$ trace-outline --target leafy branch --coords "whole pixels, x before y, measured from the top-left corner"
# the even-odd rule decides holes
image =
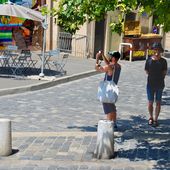
[[[144,12],[149,16],[153,15],[158,17],[155,21],[155,24],[163,25],[164,30],[165,32],[170,31],[170,16],[169,12],[170,6],[170,0],[115,0],[60,0],[59,5],[57,9],[53,9],[49,12],[53,17],[57,17],[58,25],[62,27],[64,30],[73,34],[78,30],[80,26],[84,24],[87,20],[89,22],[94,20],[97,21],[103,20],[108,11],[113,11],[117,10],[121,11],[119,16],[118,21],[111,23],[111,30],[119,34],[120,35],[123,30],[124,21],[123,16],[131,12],[135,12],[140,14]],[[44,8],[42,12],[47,12]]]

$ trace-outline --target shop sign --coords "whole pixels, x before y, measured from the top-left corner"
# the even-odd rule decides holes
[[[148,55],[151,56],[155,54],[155,50],[148,50]]]
[[[144,57],[145,55],[145,51],[141,50],[137,50],[139,51],[133,51],[133,57]]]

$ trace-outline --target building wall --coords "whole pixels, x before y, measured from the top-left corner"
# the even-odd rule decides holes
[[[87,57],[88,53],[87,50],[88,52],[88,36],[87,38],[88,32],[88,24],[87,22],[83,24],[78,31],[77,30],[75,35],[73,35],[72,44],[72,54],[76,57],[80,57],[82,58]]]
[[[88,57],[92,58],[96,55],[94,54],[95,38],[95,21],[89,23],[87,22],[77,31],[75,37],[73,34],[72,46],[72,50],[71,54],[75,56],[82,57]],[[105,33],[104,48],[104,52],[106,55],[108,51],[112,51],[119,50],[119,45],[122,40],[121,36],[116,33],[110,31],[110,23],[114,21],[117,21],[118,17],[118,11],[113,11],[115,12],[108,12],[106,17],[105,20]],[[56,22],[57,23],[56,19],[52,18],[48,18],[48,29],[46,37],[47,38],[47,42],[46,44],[47,50],[51,49],[55,49],[57,46],[57,38],[61,29],[57,26]],[[142,33],[147,33],[151,31],[152,25],[152,20],[148,18],[145,16],[141,17],[143,18],[136,18],[140,20],[142,27],[141,29]],[[51,0],[47,0],[47,3],[50,9],[54,6],[57,7],[57,2],[55,2]]]
[[[87,24],[86,22],[83,26],[82,25],[78,31],[77,30],[75,37],[73,34],[72,38],[71,51],[70,51],[72,55],[77,56],[81,56],[82,58],[85,54],[86,56],[85,51],[87,47],[87,40],[86,42],[87,36]],[[56,49],[58,47],[59,41],[62,41],[57,37],[59,37],[59,33],[63,31],[61,29],[57,24],[57,18],[50,17],[49,16],[47,21],[48,23],[48,29],[46,35],[46,50]],[[48,8],[50,9],[54,7],[57,8],[58,4],[59,3],[51,0],[47,0]],[[64,43],[68,43],[68,42],[67,39],[66,42]],[[66,40],[67,38],[67,34],[66,36]]]
[[[56,18],[50,17],[48,16],[47,20],[48,26],[48,28],[46,34],[46,50],[56,49],[57,45],[57,39],[58,33],[60,29],[57,25],[57,23]],[[51,0],[47,0],[48,8],[50,9],[54,7],[57,8],[58,4],[57,2]]]
[[[93,58],[94,54],[94,46],[95,32],[95,21],[93,21],[87,24],[87,57],[89,58]]]
[[[170,51],[170,32],[166,32],[168,33],[165,33],[164,45],[164,49]]]
[[[164,47],[164,50],[166,50],[164,54],[164,57],[169,58],[170,58],[170,32],[168,32],[164,34],[164,45],[163,43]]]
[[[94,53],[95,33],[95,21],[93,21],[89,23],[87,22],[82,26],[80,28],[77,32],[76,30],[76,35],[78,35],[78,37],[74,37],[73,35],[72,48],[72,55],[76,56],[78,55],[74,52],[77,50],[82,51],[82,52],[77,52],[79,53],[78,56],[83,57],[83,55],[85,55],[84,57],[90,58],[93,58],[95,54]],[[110,27],[111,26],[109,26],[111,22],[117,19],[117,13],[115,12],[109,12],[106,19],[105,38],[104,45],[104,49],[105,55],[108,51],[117,50],[118,50],[119,44],[121,42],[121,38],[118,34],[111,32]],[[47,40],[46,47],[47,50],[51,49],[55,49],[57,46],[57,39],[59,31],[61,31],[59,27],[56,23],[55,25],[55,19],[49,19],[48,17],[48,29],[46,37]],[[83,50],[85,49],[81,49],[81,47],[86,48],[87,53],[85,54],[84,53]],[[86,41],[84,40],[82,41],[81,39],[85,38],[86,36]],[[79,54],[81,53],[83,54],[81,55]],[[51,0],[47,0],[49,1]]]
[[[111,23],[117,21],[118,17],[118,11],[113,11],[115,12],[108,12],[107,15],[106,24],[105,39],[105,51],[104,49],[105,56],[108,52],[109,51],[118,51],[120,42],[121,42],[121,36],[116,33],[111,31],[110,26]]]

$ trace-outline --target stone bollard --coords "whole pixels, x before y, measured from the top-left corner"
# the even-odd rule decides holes
[[[11,121],[8,119],[0,119],[0,156],[9,156],[12,152],[12,144],[11,129]]]
[[[114,137],[113,122],[108,120],[101,120],[98,122],[97,137],[97,141],[96,148],[94,152],[94,157],[98,159],[110,159],[114,157]]]

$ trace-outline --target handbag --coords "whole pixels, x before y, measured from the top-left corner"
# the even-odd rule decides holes
[[[102,103],[116,103],[116,102],[118,99],[119,91],[118,86],[114,83],[113,79],[114,75],[114,71],[112,75],[112,80],[110,81],[107,80],[107,73],[106,76],[106,80],[104,80],[99,83],[97,95],[98,100]]]

